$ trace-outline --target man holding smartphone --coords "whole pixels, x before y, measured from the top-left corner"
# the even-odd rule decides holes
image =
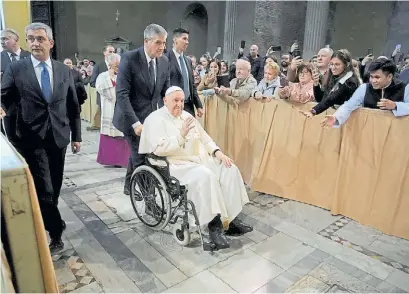
[[[264,58],[259,56],[259,49],[257,45],[253,44],[250,48],[250,51],[246,58],[250,62],[251,68],[251,73],[255,79],[259,82],[263,79],[264,73]],[[244,41],[242,41],[242,46],[239,50],[238,59],[239,59],[243,58],[244,54]]]

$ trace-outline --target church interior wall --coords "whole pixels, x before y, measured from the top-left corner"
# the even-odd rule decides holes
[[[61,61],[65,58],[71,58],[75,63],[75,53],[78,50],[77,35],[76,5],[77,1],[54,1],[54,12],[55,16],[54,29],[54,36],[56,43],[57,56]]]
[[[162,25],[170,32],[184,22],[187,7],[194,2],[182,1],[131,1],[99,1],[97,5],[95,1],[54,1],[55,37],[58,43],[57,50],[57,58],[74,57],[74,52],[80,52],[80,58],[87,57],[97,61],[102,60],[102,50],[105,40],[119,35],[132,42],[131,49],[139,47],[143,44],[143,31],[147,24],[154,22]],[[390,55],[397,44],[401,44],[407,54],[409,46],[409,2],[402,1],[368,2],[355,2],[333,1],[329,13],[327,41],[335,49],[348,48],[355,57],[366,55],[368,47],[373,48],[374,55]],[[285,53],[296,39],[302,47],[305,27],[306,1],[237,1],[237,11],[234,31],[235,47],[238,51],[241,39],[246,41],[246,55],[251,44],[258,44],[262,55],[266,53],[267,48],[272,45],[281,46]],[[207,51],[213,55],[218,46],[223,46],[226,3],[221,1],[199,1],[205,7],[208,16],[206,36],[191,34],[191,45],[187,53],[198,56]],[[119,31],[116,26],[116,13],[119,9]],[[171,47],[172,41],[169,35],[167,48]]]
[[[207,26],[207,35],[205,36],[197,34],[197,30],[192,31],[189,37],[191,45],[188,47],[187,54],[192,54],[198,57],[208,51],[213,55],[216,51],[218,46],[223,46],[223,33],[224,19],[220,17],[220,13],[224,13],[225,3],[220,1],[200,1],[196,2],[181,1],[177,2],[167,2],[168,7],[164,21],[166,21],[166,28],[171,35],[172,30],[180,26],[180,22],[182,21],[182,28],[183,24],[190,25],[185,19],[186,15],[185,14],[189,6],[193,3],[198,3],[204,6],[207,12],[208,17]],[[171,38],[168,38],[167,46],[171,49],[172,43]],[[204,43],[202,39],[206,40]]]
[[[245,55],[247,55],[250,47],[253,42],[253,35],[254,31],[253,24],[255,16],[254,11],[255,13],[255,1],[237,1],[237,10],[235,26],[234,32],[235,48],[236,52],[232,55],[236,58],[239,52],[240,44],[241,40],[244,40],[246,42]]]
[[[385,54],[390,55],[396,47],[397,43],[402,45],[402,52],[407,55],[409,55],[409,1],[397,1],[393,3],[392,14],[390,20],[390,24],[387,36],[387,41],[385,45],[384,50]]]
[[[74,57],[74,52],[79,52],[81,58],[87,57],[96,61],[102,60],[102,49],[105,44],[105,40],[119,35],[132,42],[131,49],[139,48],[143,43],[143,31],[149,23],[157,23],[161,25],[169,32],[168,43],[168,49],[172,45],[171,31],[183,24],[186,8],[192,2],[180,1],[176,2],[168,1],[99,1],[96,6],[96,1],[56,1],[55,12],[57,21],[55,29],[58,43],[62,43],[58,47],[58,58]],[[218,16],[224,13],[224,2],[204,1],[199,3],[205,5],[208,15],[208,28],[206,41],[201,52],[187,52],[198,55],[208,51],[213,55],[218,46],[223,46],[223,35],[224,19]],[[116,14],[119,10],[119,29],[116,25]],[[191,35],[191,41],[203,37]]]
[[[334,29],[331,46],[335,49],[348,48],[354,57],[363,56],[367,55],[368,48],[372,48],[375,56],[383,54],[384,48],[386,43],[389,26],[389,22],[392,15],[393,1],[376,1],[372,2],[362,1],[350,2],[338,1],[336,9]]]
[[[297,40],[302,51],[303,38],[305,27],[306,5],[306,1],[255,1],[255,14],[254,27],[253,42],[259,45],[260,52],[264,55],[270,46],[281,46],[283,52],[288,52],[294,41]]]
[[[104,1],[98,2],[97,6],[95,1],[77,1],[76,4],[78,50],[81,56],[85,56],[97,61],[102,59],[102,49],[105,44],[105,40],[119,35],[124,38],[132,42],[131,48],[137,48],[143,45],[143,31],[148,23],[163,23],[167,8],[167,2],[145,1]],[[116,27],[116,15],[117,9],[119,12],[119,28]]]

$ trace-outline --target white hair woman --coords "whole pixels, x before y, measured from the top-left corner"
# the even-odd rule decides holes
[[[103,165],[107,165],[119,167],[127,167],[130,154],[129,145],[125,139],[123,133],[116,129],[112,123],[116,99],[116,79],[120,60],[120,56],[117,54],[109,54],[106,58],[108,65],[108,71],[101,73],[96,80],[96,89],[100,95],[101,99],[101,120],[100,139],[99,150],[97,158],[97,162]]]

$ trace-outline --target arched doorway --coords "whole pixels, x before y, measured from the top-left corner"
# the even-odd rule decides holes
[[[193,54],[198,58],[207,51],[208,20],[208,16],[206,8],[202,4],[198,3],[190,3],[186,9],[184,14],[184,18],[181,23],[181,27],[185,28],[190,32],[189,39],[190,43],[186,54]]]

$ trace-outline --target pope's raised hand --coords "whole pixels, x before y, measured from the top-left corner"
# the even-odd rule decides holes
[[[182,137],[185,138],[191,129],[194,128],[195,124],[194,120],[196,119],[193,117],[189,117],[183,122],[181,131],[180,132]]]

